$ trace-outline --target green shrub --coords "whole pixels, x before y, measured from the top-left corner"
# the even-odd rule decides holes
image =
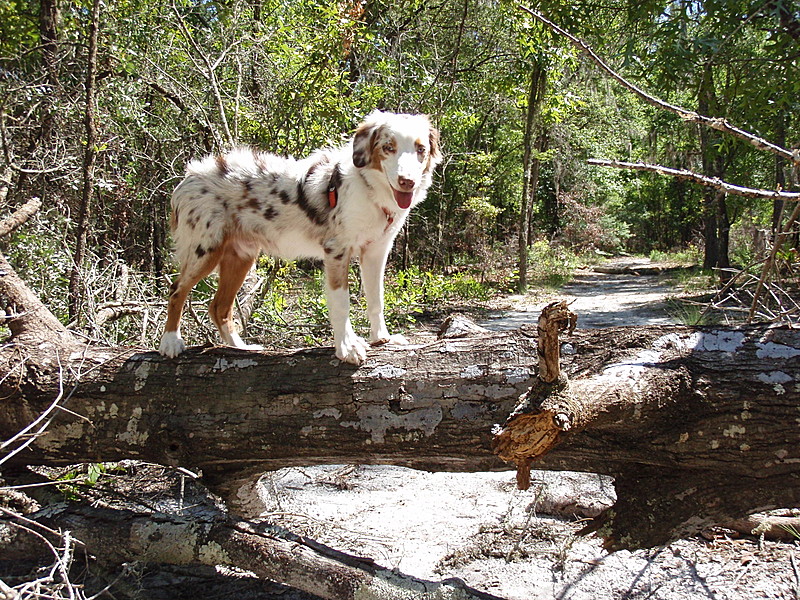
[[[695,245],[689,245],[686,249],[668,251],[668,252],[656,250],[651,251],[649,255],[650,260],[657,262],[664,262],[684,264],[689,265],[698,264],[702,264],[703,260],[703,253],[702,249]]]
[[[571,280],[574,271],[582,261],[579,255],[567,248],[551,243],[546,240],[538,240],[530,246],[528,256],[528,277],[530,284],[536,286],[559,287]]]

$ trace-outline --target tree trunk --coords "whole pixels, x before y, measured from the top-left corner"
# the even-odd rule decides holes
[[[91,205],[95,184],[94,172],[97,155],[96,96],[97,55],[101,0],[93,0],[89,25],[87,57],[87,70],[85,86],[85,123],[86,145],[84,151],[82,174],[83,178],[83,185],[78,215],[73,263],[69,284],[69,316],[71,322],[79,319],[83,296],[82,269],[86,248],[91,210]]]
[[[520,293],[524,293],[527,288],[527,279],[529,236],[531,209],[538,182],[539,159],[535,155],[533,141],[541,110],[547,78],[547,71],[540,61],[536,61],[531,72],[523,145],[523,184],[518,227],[518,270],[519,276],[517,288]]]
[[[724,192],[707,188],[703,192],[703,204],[702,213],[703,217],[705,246],[703,268],[708,269],[727,269],[730,265],[728,255],[729,220]],[[721,156],[719,148],[721,137],[718,131],[700,127],[701,152],[704,175],[723,180],[726,171],[724,158]],[[698,109],[701,114],[720,116],[721,108],[717,99],[711,66],[706,64],[698,92]],[[724,271],[720,274],[724,278]]]
[[[780,232],[784,208],[784,201],[776,198],[773,202],[773,206],[771,222],[771,238],[774,242]],[[786,109],[779,109],[776,115],[776,143],[786,147],[786,133],[788,116]],[[787,189],[785,175],[786,161],[783,156],[776,155],[774,159],[776,189]]]
[[[262,471],[288,466],[339,463],[392,464],[432,470],[474,471],[505,468],[492,451],[492,429],[512,412],[520,393],[533,383],[537,352],[534,331],[523,331],[440,341],[406,349],[373,349],[368,363],[358,368],[334,360],[329,348],[277,353],[251,353],[224,348],[193,348],[176,360],[133,349],[30,347],[6,346],[0,357],[3,372],[0,435],[8,440],[44,412],[53,418],[48,428],[25,450],[5,461],[8,467],[35,464],[59,465],[133,458],[200,470],[209,486],[246,513],[254,508],[246,489]],[[539,412],[566,416],[570,430],[561,430],[546,418],[540,428],[557,443],[533,463],[536,467],[592,471],[615,475],[619,498],[603,531],[612,548],[656,545],[691,533],[711,523],[772,506],[796,506],[800,501],[800,445],[796,426],[800,373],[800,331],[782,328],[710,329],[649,327],[581,331],[569,338],[575,353],[562,359],[562,367],[571,378],[572,400],[565,406],[550,407],[564,398],[546,399]]]
[[[0,349],[0,425],[3,474],[8,482],[24,467],[137,459],[201,471],[205,484],[242,515],[263,510],[253,487],[259,473],[284,466],[341,463],[392,464],[432,470],[471,471],[507,468],[497,455],[520,466],[589,471],[614,475],[618,500],[585,528],[602,534],[609,549],[656,546],[716,523],[770,508],[800,506],[800,443],[797,426],[800,397],[800,330],[774,327],[712,328],[656,327],[576,331],[569,337],[559,369],[550,358],[539,370],[549,383],[536,376],[538,357],[558,345],[557,331],[541,324],[542,350],[533,327],[500,334],[452,324],[438,341],[399,349],[375,348],[361,368],[335,360],[329,348],[260,353],[210,347],[194,348],[172,360],[151,351],[78,345],[2,261],[0,265],[0,294],[18,306],[9,323],[13,339]],[[84,534],[92,552],[105,554],[110,540],[131,542],[117,551],[141,557],[162,537],[137,535],[174,517],[91,514],[72,511],[54,516],[48,509],[40,518]],[[252,526],[227,517],[224,522],[179,524],[191,535],[183,557],[251,566],[250,551],[263,558],[280,555],[283,542],[252,541]],[[384,576],[362,570],[351,574],[356,590]],[[306,574],[321,558],[313,553],[292,567]],[[555,311],[558,331],[574,324],[568,312]],[[421,590],[434,594],[443,584],[426,583]],[[320,592],[313,579],[303,590]]]
[[[450,329],[452,337],[408,348],[373,348],[366,363],[359,368],[334,359],[329,348],[259,353],[209,347],[194,348],[172,360],[151,351],[79,345],[0,258],[0,294],[14,309],[8,322],[13,338],[0,349],[0,435],[4,469],[40,464],[59,465],[133,458],[202,471],[208,485],[242,513],[261,508],[248,491],[261,472],[286,466],[341,463],[392,464],[432,470],[470,471],[505,468],[494,452],[513,462],[534,460],[537,467],[602,472],[616,477],[618,503],[595,523],[613,548],[657,545],[714,523],[768,508],[800,505],[800,437],[797,426],[800,397],[800,330],[776,327],[711,328],[655,327],[576,331],[569,339],[571,352],[561,359],[561,370],[572,381],[528,403],[528,447],[516,455],[497,447],[494,429],[516,410],[519,394],[539,384],[537,338],[534,329],[497,333]]]

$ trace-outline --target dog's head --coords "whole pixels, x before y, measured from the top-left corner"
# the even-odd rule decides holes
[[[385,174],[387,181],[393,192],[395,201],[402,210],[411,207],[415,191],[422,185],[426,188],[430,183],[430,175],[435,166],[441,161],[441,153],[439,143],[439,133],[431,124],[427,116],[387,113],[374,110],[357,129],[353,141],[353,162],[356,167],[375,169]]]

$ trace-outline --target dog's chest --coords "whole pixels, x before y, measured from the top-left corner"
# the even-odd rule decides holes
[[[372,203],[357,211],[343,211],[339,219],[341,228],[334,235],[353,248],[363,248],[371,244],[387,238],[392,239],[401,225],[401,216],[395,213]]]

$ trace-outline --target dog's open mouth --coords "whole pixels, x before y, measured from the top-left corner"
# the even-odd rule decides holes
[[[403,191],[399,191],[393,188],[392,188],[395,199],[398,205],[402,209],[408,209],[412,203],[414,191],[407,192]]]

